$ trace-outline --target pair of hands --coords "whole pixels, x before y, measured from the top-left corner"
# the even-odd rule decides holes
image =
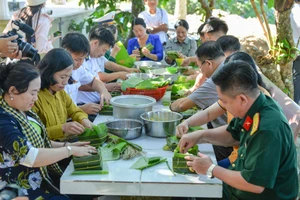
[[[81,124],[75,121],[73,122],[68,122],[62,125],[62,131],[67,135],[78,135],[82,134],[85,130],[85,128],[92,128],[93,125],[92,122],[87,119],[83,119],[81,122]]]
[[[134,51],[133,49],[131,56],[135,57],[138,62],[141,58],[140,51],[139,49],[135,49]],[[145,57],[150,58],[151,54],[151,53],[147,48],[143,47],[141,50]]]
[[[185,153],[192,147],[198,143],[205,143],[205,141],[201,141],[201,136],[202,135],[197,132],[195,132],[187,134],[189,128],[188,124],[189,123],[185,120],[176,127],[176,136],[180,138],[181,138],[179,142],[180,151],[181,153]],[[198,156],[186,156],[185,158],[187,161],[187,166],[191,167],[192,169],[196,171],[197,174],[206,174],[206,173],[208,169],[211,165],[213,163],[210,157],[204,154],[198,152]]]
[[[79,156],[79,157],[91,155],[93,153],[97,153],[97,149],[95,147],[88,145],[91,143],[89,142],[75,142],[73,143],[68,143],[67,146],[71,146],[72,147],[71,152],[72,150],[71,154],[75,156]]]

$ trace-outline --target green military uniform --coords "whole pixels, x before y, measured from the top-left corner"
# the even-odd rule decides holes
[[[227,199],[243,199],[256,200],[261,199],[265,200],[286,199],[296,199],[298,192],[297,163],[297,156],[291,128],[279,105],[271,98],[261,93],[249,110],[243,119],[234,118],[228,126],[227,130],[231,133],[233,138],[240,141],[240,147],[238,151],[238,159],[228,168],[235,171],[240,171],[243,178],[248,182],[252,184],[264,187],[264,191],[260,194],[256,194],[235,189],[224,183],[224,197]]]

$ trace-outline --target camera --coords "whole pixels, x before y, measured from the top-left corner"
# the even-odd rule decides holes
[[[2,189],[4,190],[1,190],[0,195],[0,200],[10,200],[15,198],[19,196],[23,196],[23,193],[21,189],[18,185],[14,184],[11,184],[6,186]]]
[[[12,41],[17,43],[19,48],[22,52],[22,56],[31,58],[33,62],[39,62],[40,58],[40,55],[38,54],[38,50],[36,49],[29,43],[22,41],[22,35],[18,34],[17,31],[20,30],[25,33],[32,35],[33,35],[34,31],[32,28],[24,23],[21,22],[21,20],[13,20],[12,22],[19,28],[18,30],[14,28],[5,35],[1,36],[0,37],[1,38],[5,38],[10,37],[15,35],[19,35],[17,39]]]

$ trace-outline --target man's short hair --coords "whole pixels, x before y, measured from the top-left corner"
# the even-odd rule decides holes
[[[228,26],[226,22],[220,19],[215,17],[211,17],[206,23],[204,27],[203,28],[202,32],[205,33],[211,33],[220,32],[220,31],[224,33],[226,35],[228,31]]]
[[[89,42],[86,37],[82,34],[77,32],[72,32],[74,33],[69,33],[65,35],[62,41],[62,47],[67,50],[71,53],[77,54],[88,55],[90,52],[90,47]]]
[[[235,52],[240,50],[241,46],[240,41],[239,43],[239,39],[234,36],[230,35],[224,35],[217,39],[217,41],[220,45],[224,53],[225,52]]]
[[[208,41],[201,44],[196,51],[196,56],[197,56],[199,60],[206,60],[208,59],[213,60],[222,56],[225,56],[223,51],[222,50],[220,44],[215,41]]]
[[[109,29],[103,27],[97,24],[90,30],[89,35],[89,40],[98,40],[100,45],[105,44],[109,45],[111,48],[114,45],[115,41],[114,37],[112,33]]]
[[[212,79],[215,84],[215,85],[219,86],[221,92],[226,95],[233,98],[240,94],[244,94],[249,96],[253,98],[258,90],[257,79],[257,74],[249,64],[243,61],[237,60],[238,61],[233,61],[229,62],[222,67],[219,71],[212,76]]]

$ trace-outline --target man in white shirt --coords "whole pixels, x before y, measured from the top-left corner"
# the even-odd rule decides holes
[[[83,62],[90,52],[90,48],[89,43],[87,39],[83,34],[77,33],[69,33],[62,39],[62,47],[66,49],[70,53],[72,57],[74,62],[74,66],[72,76],[69,81],[69,84],[65,88],[66,92],[70,95],[74,103],[77,104],[77,99],[78,91],[82,85],[86,85],[90,87],[90,91],[95,91],[101,100],[100,104],[90,103],[79,107],[88,114],[94,114],[98,113],[101,109],[103,105],[104,101],[109,104],[111,97],[110,93],[106,90],[105,84],[83,68],[81,66]]]
[[[138,17],[143,18],[147,26],[147,29],[150,34],[155,34],[159,35],[162,44],[165,44],[168,39],[167,33],[168,29],[168,14],[165,9],[159,8],[157,7],[158,3],[158,0],[145,0],[145,11],[141,12],[138,16]]]
[[[95,25],[91,30],[89,34],[90,51],[90,55],[89,59],[82,64],[83,68],[95,77],[99,79],[104,82],[108,82],[119,78],[122,79],[127,79],[126,74],[130,72],[135,72],[138,70],[134,68],[127,68],[107,60],[104,56],[106,51],[113,46],[114,42],[114,36],[109,30],[98,25]],[[96,92],[86,92],[86,90],[78,91],[77,103],[81,104],[94,103],[101,101],[99,97]],[[117,83],[110,83],[105,85],[109,91],[116,91],[120,90],[120,85]],[[118,71],[108,74],[104,73],[104,68],[106,68],[112,71]]]
[[[300,50],[299,37],[300,39],[300,0],[295,0],[295,3],[291,11],[290,20],[291,18],[291,25],[293,32],[293,36],[294,42],[297,48]],[[298,105],[300,102],[300,57],[299,55],[295,61],[294,60],[293,67],[293,74],[294,92],[294,100]]]

